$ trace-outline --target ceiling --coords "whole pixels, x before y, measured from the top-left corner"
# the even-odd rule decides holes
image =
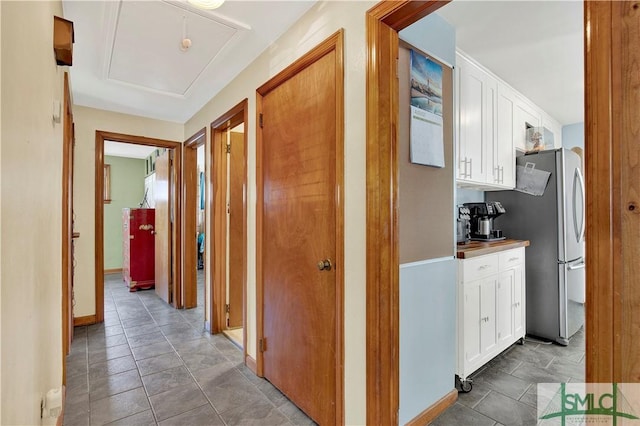
[[[227,0],[218,10],[210,11],[195,9],[183,0],[150,0],[146,1],[118,0],[87,1],[63,0],[64,16],[75,23],[74,66],[70,70],[74,104],[182,123],[189,119],[309,9],[316,0],[270,1]],[[437,12],[455,27],[457,46],[526,96],[564,125],[583,121],[583,13],[581,1],[478,1],[454,0]],[[190,48],[181,50],[181,41],[188,37],[192,43]]]
[[[583,31],[583,1],[475,1],[455,0],[438,10],[438,14],[456,28],[456,43],[459,48],[534,102],[563,125],[584,121],[584,64]]]
[[[184,0],[153,0],[149,1],[115,0],[91,1],[63,0],[64,17],[75,23],[74,63],[70,70],[74,104],[183,123],[189,119],[295,22],[314,4],[316,0],[276,1],[250,1],[228,0],[219,8],[213,11],[205,11],[193,7]],[[191,45],[187,50],[181,46],[184,38],[191,40]]]
[[[104,155],[139,159],[146,159],[157,147],[133,144],[110,141],[104,141]]]

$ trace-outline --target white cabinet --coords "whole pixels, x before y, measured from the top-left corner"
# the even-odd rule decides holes
[[[458,260],[457,347],[457,375],[464,387],[469,384],[467,377],[488,362],[511,345],[525,336],[525,307],[524,303],[525,285],[525,248],[521,247],[472,258]]]
[[[498,88],[497,107],[497,130],[495,147],[494,152],[494,184],[511,189],[515,187],[515,149],[514,145],[515,125],[515,109],[516,101],[515,92],[506,85],[499,84]]]
[[[495,128],[497,89],[497,80],[488,74],[475,64],[459,54],[456,59],[456,74],[458,101],[457,116],[458,140],[457,160],[458,168],[457,176],[459,181],[485,185],[488,179],[492,179],[491,162]]]
[[[514,147],[523,151],[526,151],[526,137],[527,129],[531,127],[539,127],[541,124],[541,112],[534,107],[525,99],[521,95],[517,94],[516,96],[515,111],[514,116],[515,120],[514,143]]]
[[[456,103],[455,110],[457,159],[456,164],[457,170],[456,175],[458,187],[471,187],[484,190],[496,190],[513,189],[515,185],[515,162],[516,150],[526,151],[526,134],[528,128],[544,126],[554,134],[554,145],[547,149],[562,147],[562,127],[558,121],[554,119],[504,82],[460,51],[456,51],[455,83]]]

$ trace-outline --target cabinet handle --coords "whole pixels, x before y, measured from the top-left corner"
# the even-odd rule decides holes
[[[464,159],[460,159],[459,164],[460,162],[461,169],[463,164],[464,166],[464,167],[461,171],[460,176],[461,174],[461,178],[466,178],[467,166],[466,167],[467,162],[466,157]]]
[[[519,260],[519,257],[513,257],[509,259],[509,263],[510,262],[514,261]]]
[[[469,176],[468,176],[471,180],[472,176],[472,170],[473,172],[472,166],[472,162],[473,158],[470,158],[469,161]]]
[[[504,183],[504,166],[501,166],[500,169],[500,181],[503,185]]]
[[[479,267],[478,270],[484,270],[490,267],[490,265],[483,265]]]

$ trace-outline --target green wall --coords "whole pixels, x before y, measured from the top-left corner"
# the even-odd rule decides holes
[[[111,164],[111,204],[104,204],[104,269],[117,269],[122,268],[122,209],[127,207],[131,208],[138,207],[144,195],[145,160],[109,156],[105,156],[105,164]]]

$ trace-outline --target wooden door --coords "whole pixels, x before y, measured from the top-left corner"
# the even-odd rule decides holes
[[[155,293],[166,302],[171,304],[171,276],[170,272],[171,258],[171,226],[170,215],[171,197],[170,178],[171,174],[170,157],[170,151],[168,150],[156,158],[155,167],[156,178],[154,190],[155,204],[155,224],[154,228],[155,242]]]
[[[261,92],[262,133],[261,148],[262,183],[261,262],[263,293],[263,375],[320,425],[337,423],[337,404],[341,404],[341,397],[337,397],[338,370],[341,366],[341,291],[342,257],[339,249],[342,245],[341,219],[337,203],[339,199],[337,170],[342,169],[341,139],[341,112],[340,99],[342,82],[338,75],[341,71],[337,64],[341,59],[338,52],[332,50],[306,62],[307,66],[298,68],[266,92]]]
[[[227,326],[231,328],[243,326],[243,297],[244,257],[242,252],[244,248],[243,240],[244,226],[243,209],[244,187],[243,181],[244,171],[244,134],[236,132],[230,132],[229,145],[230,143],[229,164],[230,169],[229,176],[229,226],[228,237],[229,241],[228,262],[229,267],[228,290],[228,321]]]

